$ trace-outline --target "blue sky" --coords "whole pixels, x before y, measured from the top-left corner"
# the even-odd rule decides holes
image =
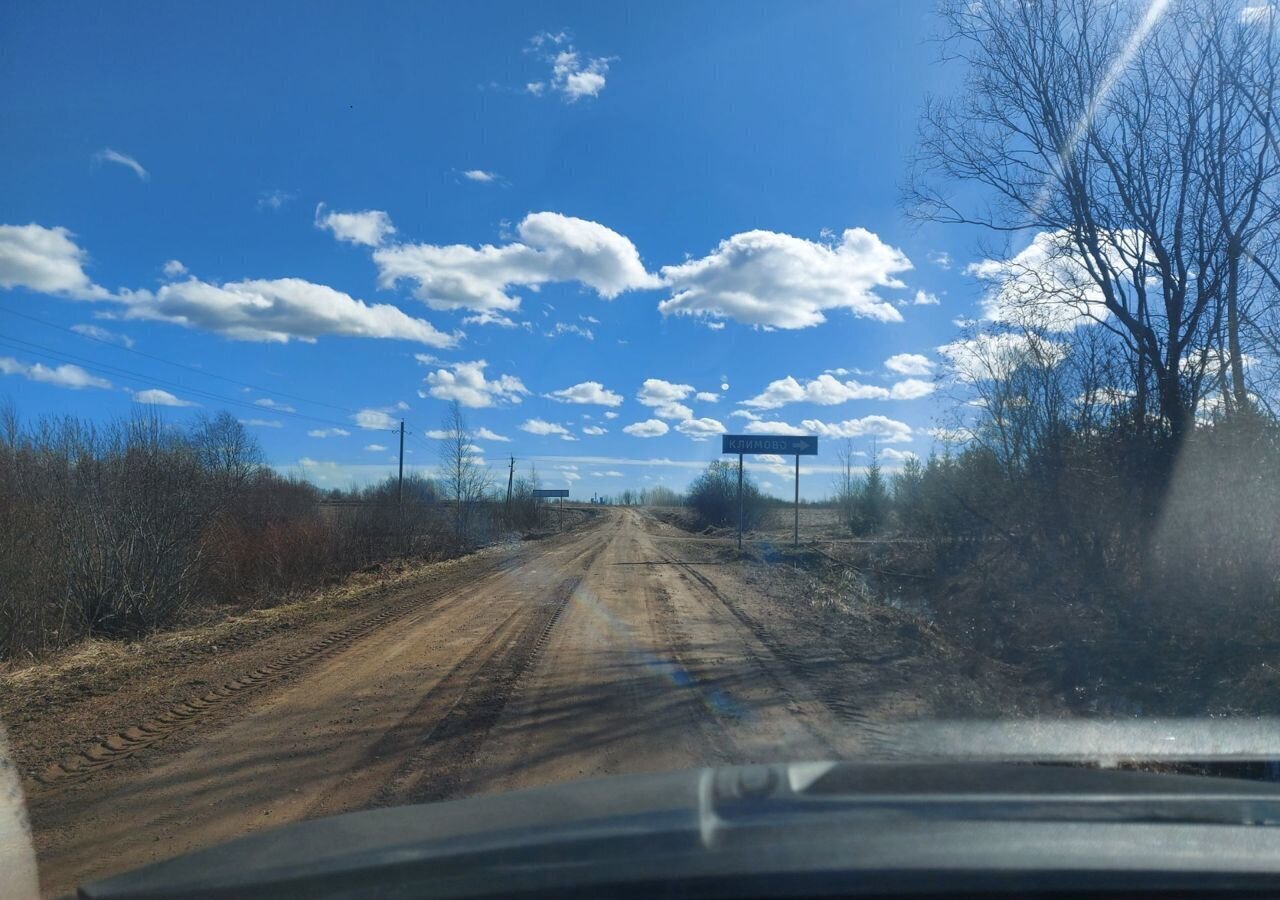
[[[983,286],[963,270],[979,256],[973,234],[908,222],[899,204],[922,101],[958,77],[937,59],[931,2],[792,4],[242,4],[16,5],[4,13],[0,116],[6,124],[0,186],[0,391],[26,418],[49,413],[114,418],[150,401],[176,422],[225,407],[249,423],[274,465],[335,487],[393,471],[391,422],[407,421],[410,466],[430,467],[446,402],[463,401],[486,458],[497,468],[509,453],[580,496],[663,483],[677,488],[719,450],[719,433],[782,428],[822,435],[823,455],[805,463],[804,495],[822,496],[844,436],[865,452],[874,438],[892,466],[907,451],[927,456],[943,401],[933,389],[938,350],[979,307]],[[790,495],[790,475],[762,467],[758,474],[777,494]]]

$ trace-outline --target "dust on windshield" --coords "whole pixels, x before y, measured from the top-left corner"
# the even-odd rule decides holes
[[[1202,771],[1274,776],[1280,586],[1280,227],[1277,6],[1269,0],[946,0],[935,2],[598,7],[355,6],[319,12],[283,6],[29,6],[4,13],[0,265],[0,776],[11,782],[0,830],[16,837],[0,891],[48,893],[281,824],[356,810],[474,796],[580,779],[746,762],[930,757],[1048,759]]]

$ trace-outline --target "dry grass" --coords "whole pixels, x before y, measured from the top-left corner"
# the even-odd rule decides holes
[[[213,622],[153,633],[138,639],[126,641],[86,639],[36,662],[20,665],[11,661],[0,673],[0,720],[12,725],[36,718],[46,719],[58,709],[89,696],[101,696],[122,685],[223,653],[273,634],[312,623],[369,599],[373,594],[408,586],[426,579],[444,577],[468,557],[430,563],[398,562],[375,566],[349,576],[337,584],[275,606],[239,612]]]

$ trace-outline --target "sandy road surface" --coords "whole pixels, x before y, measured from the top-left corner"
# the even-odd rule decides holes
[[[183,705],[164,721],[120,722],[121,735],[79,771],[33,787],[30,804],[45,891],[56,895],[83,881],[289,821],[381,805],[442,799],[599,775],[756,760],[845,756],[861,750],[859,731],[813,691],[801,671],[781,658],[722,596],[743,588],[728,567],[682,559],[679,542],[661,538],[659,525],[634,510],[610,510],[583,529],[479,560],[436,589],[418,588],[324,641],[300,647],[241,679],[251,695],[214,716]],[[114,746],[132,765],[112,766]],[[211,692],[209,710],[222,702]]]

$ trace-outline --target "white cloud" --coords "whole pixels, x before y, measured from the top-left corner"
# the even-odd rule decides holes
[[[906,450],[900,450],[893,448],[886,448],[878,452],[881,456],[888,460],[897,461],[905,461],[909,459],[918,459],[918,455],[912,451]]]
[[[714,403],[719,401],[720,397],[719,393],[705,391],[696,392],[695,399],[701,402]]]
[[[316,429],[308,431],[308,436],[315,438],[326,438],[336,436],[349,436],[350,432],[344,428],[336,427],[322,429]]]
[[[832,423],[814,419],[803,420],[798,427],[787,422],[761,420],[749,422],[744,429],[747,433],[758,434],[804,435],[811,434],[829,438],[850,438],[873,437],[886,444],[911,442],[913,430],[905,423],[879,415],[872,415],[861,418]]]
[[[259,195],[257,202],[257,208],[260,210],[266,210],[277,211],[289,202],[294,199],[294,195],[285,191],[276,189],[272,190],[262,191]]]
[[[520,403],[523,396],[530,393],[518,377],[504,374],[493,380],[487,379],[483,373],[488,363],[482,359],[477,361],[450,363],[448,369],[439,369],[427,375],[425,381],[429,386],[429,396],[444,400],[457,400],[463,407],[482,408],[504,403]]]
[[[535,435],[544,436],[556,435],[563,440],[573,441],[577,439],[565,427],[557,423],[549,422],[536,417],[526,421],[519,426],[521,430]]]
[[[485,427],[479,427],[475,433],[477,438],[498,442],[510,442],[511,438],[497,433]]]
[[[952,263],[951,255],[945,251],[934,251],[929,254],[928,258],[930,262],[945,270],[950,270]]]
[[[121,165],[132,170],[141,180],[145,181],[149,179],[149,173],[136,159],[126,154],[121,153],[110,148],[103,148],[95,153],[93,158],[97,163],[108,162]]]
[[[606,78],[610,63],[615,59],[608,57],[584,57],[572,45],[567,34],[563,32],[555,33],[544,32],[534,36],[530,41],[530,48],[540,53],[544,61],[551,64],[550,79],[530,82],[525,85],[525,91],[535,96],[541,96],[549,89],[560,94],[565,101],[571,104],[587,97],[596,98],[606,86]]]
[[[39,363],[31,364],[7,356],[0,358],[0,375],[17,375],[33,381],[74,389],[93,388],[107,389],[111,387],[110,382],[102,378],[95,376],[78,366],[71,364],[64,364],[52,368]]]
[[[70,330],[74,332],[101,342],[115,344],[131,349],[135,343],[132,337],[124,334],[113,332],[95,325],[85,323],[72,325]]]
[[[607,433],[607,429],[599,426],[584,426],[581,431],[585,434],[593,436],[598,436]]]
[[[771,421],[760,419],[756,419],[748,422],[744,427],[745,432],[751,434],[803,435],[808,433],[805,429],[780,421]]]
[[[913,379],[906,379],[887,388],[882,386],[865,384],[854,380],[842,382],[826,373],[802,384],[791,376],[771,382],[761,394],[741,402],[741,405],[758,409],[775,409],[790,403],[804,402],[827,406],[840,404],[853,400],[903,400],[920,398],[934,391],[932,383]]]
[[[590,473],[592,476],[599,477],[603,477],[618,478],[625,477],[623,473],[615,470],[611,470],[607,471],[594,471]]]
[[[188,407],[196,406],[200,404],[190,401],[181,399],[169,392],[161,389],[148,389],[144,390],[131,392],[134,402],[151,405],[173,407]]]
[[[603,414],[606,419],[614,419],[618,418],[618,413],[610,411],[603,412]]]
[[[165,262],[162,268],[163,273],[166,277],[173,278],[178,278],[188,273],[187,267],[180,261],[176,259],[172,259]]]
[[[892,385],[890,393],[890,399],[897,400],[907,400],[918,399],[932,394],[937,386],[932,382],[914,378],[907,378]]]
[[[456,345],[461,335],[442,333],[425,320],[410,317],[392,304],[368,304],[327,286],[295,278],[230,282],[219,285],[192,278],[164,285],[155,292],[144,291],[132,292],[120,298],[126,302],[126,317],[163,321],[200,328],[238,340],[285,343],[294,338],[310,342],[322,336],[345,336],[411,340],[440,348]]]
[[[680,422],[675,426],[677,431],[697,441],[705,440],[714,436],[726,433],[726,427],[720,422],[711,418],[691,418]]]
[[[493,325],[504,328],[515,328],[520,327],[519,323],[504,314],[488,310],[484,310],[480,312],[465,316],[462,320],[463,324],[488,325]]]
[[[645,438],[651,438],[666,434],[669,430],[669,426],[664,422],[658,419],[650,419],[634,423],[623,428],[623,432],[630,435]]]
[[[254,401],[254,405],[269,409],[287,413],[296,413],[295,407],[280,403],[270,398],[261,398]]]
[[[833,438],[849,438],[874,437],[887,444],[911,442],[913,433],[911,427],[903,422],[879,415],[872,415],[861,418],[832,423],[811,419],[805,420],[801,423],[806,432]]]
[[[256,428],[283,428],[285,424],[276,419],[239,419],[240,425],[250,425]]]
[[[687,406],[678,402],[694,392],[692,385],[672,383],[661,379],[645,379],[635,398],[643,405],[654,409],[655,414],[660,418],[677,421],[690,420],[693,416],[693,411]]]
[[[575,404],[591,404],[612,407],[620,406],[624,400],[622,396],[605,388],[601,383],[593,381],[587,381],[543,395],[561,402]]]
[[[924,355],[903,353],[894,355],[885,360],[885,368],[892,372],[902,375],[929,375],[936,365]]]
[[[922,306],[927,305],[939,305],[940,301],[937,295],[923,290],[917,290],[912,301],[912,305]]]
[[[1239,22],[1246,24],[1269,24],[1276,12],[1275,4],[1262,3],[1262,4],[1245,6],[1239,11]]]
[[[987,282],[989,286],[982,300],[983,318],[991,322],[1020,325],[1051,331],[1069,331],[1081,325],[1104,319],[1109,315],[1102,294],[1065,232],[1039,232],[1026,247],[1007,260],[986,259],[966,266],[965,273]],[[1113,234],[1103,251],[1116,271],[1124,272],[1138,260],[1137,235],[1121,230]]]
[[[491,183],[497,181],[500,177],[497,173],[479,169],[470,169],[462,172],[463,177],[471,181],[481,183]]]
[[[963,426],[954,428],[931,428],[926,431],[937,441],[946,444],[964,444],[974,439],[974,433],[969,429]]]
[[[970,337],[954,341],[936,348],[948,363],[952,374],[961,381],[972,383],[1005,376],[1013,369],[1026,363],[1055,364],[1062,359],[1067,349],[1060,344],[1021,333],[1007,332],[982,332]]]
[[[752,411],[744,409],[736,409],[729,413],[730,417],[736,417],[744,419],[748,421],[759,421],[762,417],[758,414]]]
[[[92,282],[83,270],[88,255],[72,240],[72,233],[63,227],[47,228],[33,223],[24,226],[0,225],[0,286],[9,289],[20,287],[42,293],[62,295],[76,299],[97,300],[112,298],[110,292]]]
[[[372,443],[364,446],[364,450],[372,452],[382,452],[387,450],[387,446],[375,443]]]
[[[557,322],[554,327],[554,331],[545,333],[546,337],[556,337],[566,334],[574,334],[589,340],[594,340],[594,333],[588,328],[574,324],[568,324],[561,322]]]
[[[570,49],[559,52],[554,59],[551,83],[552,88],[561,92],[568,102],[574,102],[585,97],[597,97],[606,85],[606,75],[609,65],[609,59],[602,57],[589,58],[584,61],[577,52]]]
[[[693,412],[691,408],[681,403],[672,402],[653,407],[654,414],[661,418],[673,421],[684,421],[693,418]]]
[[[385,409],[371,409],[359,410],[352,418],[358,427],[368,430],[394,430],[399,428],[399,419],[395,418]]]
[[[774,232],[759,230],[737,234],[721,242],[712,254],[677,265],[662,267],[661,275],[673,294],[658,305],[662,313],[730,318],[745,324],[795,330],[826,322],[825,310],[846,309],[858,316],[889,322],[903,321],[895,306],[874,293],[877,287],[900,288],[905,286],[894,276],[913,267],[905,255],[863,228],[846,229],[840,244],[825,244]]]
[[[889,395],[887,389],[878,386],[864,385],[854,381],[842,382],[829,375],[824,374],[802,385],[798,380],[791,376],[776,380],[768,384],[763,392],[752,398],[742,401],[742,405],[759,409],[774,409],[790,403],[808,402],[820,405],[835,405],[854,399],[883,399]]]
[[[528,214],[516,228],[519,240],[499,246],[409,244],[380,248],[374,252],[381,286],[390,287],[403,278],[418,283],[413,294],[434,310],[513,311],[520,307],[520,298],[509,293],[511,287],[535,288],[545,283],[576,281],[591,287],[601,298],[611,299],[624,291],[658,286],[658,280],[647,272],[632,241],[597,223],[550,212]]]
[[[668,402],[682,400],[695,390],[692,386],[685,384],[672,383],[661,379],[649,378],[644,381],[640,390],[637,394],[637,400],[642,404],[648,406],[658,406]]]
[[[373,247],[379,247],[388,236],[396,232],[388,214],[380,210],[368,210],[356,212],[325,212],[325,204],[319,203],[315,212],[315,227],[330,230],[338,240]]]

